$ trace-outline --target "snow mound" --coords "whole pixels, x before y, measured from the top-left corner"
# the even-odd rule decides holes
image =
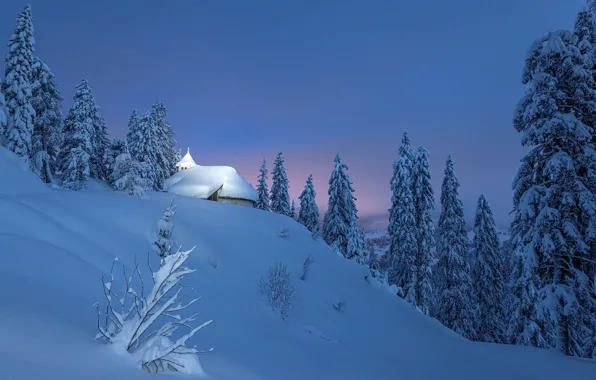
[[[221,197],[256,201],[258,196],[256,190],[239,175],[234,168],[227,166],[196,166],[177,173],[166,181],[165,188],[168,192],[189,197],[196,197],[206,199],[222,187],[220,195]]]
[[[188,346],[209,352],[199,355],[200,365],[210,380],[391,380],[396,379],[419,380],[449,379],[466,380],[557,380],[561,379],[592,380],[596,371],[595,362],[565,357],[557,352],[526,347],[476,343],[469,342],[413,309],[402,300],[364,279],[364,267],[335,255],[321,240],[313,240],[308,230],[288,217],[253,209],[178,197],[172,238],[188,249],[197,245],[187,263],[195,272],[186,276],[184,282],[191,296],[202,298],[187,309],[189,314],[199,313],[198,319],[215,321],[188,341]],[[148,276],[147,255],[156,224],[171,201],[172,194],[148,193],[145,200],[112,192],[90,191],[75,192],[51,191],[19,166],[6,152],[0,152],[0,170],[11,178],[3,184],[0,207],[0,240],[2,261],[0,276],[5,287],[0,293],[0,360],[3,378],[57,380],[156,379],[138,368],[136,363],[107,345],[95,341],[97,318],[93,304],[103,299],[101,276],[108,275],[114,257],[130,270],[137,259],[144,274]],[[257,281],[275,261],[282,261],[290,271],[296,294],[295,306],[286,320],[282,320],[258,293]],[[306,280],[299,280],[303,262],[310,255],[316,259]],[[187,375],[162,373],[160,379],[187,379]],[[339,313],[332,305],[337,300],[346,300],[346,309]],[[283,228],[289,231],[290,239],[279,239],[278,234]]]
[[[40,180],[38,176],[31,172],[27,164],[19,157],[4,147],[0,147],[0,173],[2,177],[0,181],[0,196],[34,194],[38,194],[51,192],[50,188]]]

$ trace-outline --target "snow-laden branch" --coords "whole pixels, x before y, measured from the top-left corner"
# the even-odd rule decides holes
[[[196,358],[189,359],[188,355],[200,352],[193,348],[185,347],[186,342],[200,330],[213,321],[208,321],[195,328],[191,325],[196,314],[185,318],[178,314],[186,309],[201,298],[196,298],[184,303],[182,301],[188,293],[181,295],[183,286],[180,282],[184,276],[195,271],[184,266],[194,248],[185,252],[181,250],[162,259],[162,265],[152,276],[154,285],[149,295],[144,296],[144,283],[138,264],[135,258],[135,266],[129,278],[123,266],[124,289],[121,297],[114,292],[114,266],[117,260],[112,264],[109,281],[102,277],[102,281],[106,307],[104,315],[105,319],[103,327],[99,303],[95,304],[98,316],[97,325],[99,331],[96,338],[118,345],[139,359],[141,367],[150,372],[158,372],[167,370],[191,373],[202,372]],[[186,329],[187,333],[172,341],[168,338],[181,329]],[[158,326],[161,317],[168,318],[171,320]],[[140,284],[140,292],[134,291],[133,282]],[[114,299],[118,300],[120,311],[114,310]]]

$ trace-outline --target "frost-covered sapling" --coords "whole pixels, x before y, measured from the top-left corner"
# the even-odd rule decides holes
[[[368,254],[368,258],[369,276],[365,279],[368,283],[371,277],[375,279],[380,283],[384,285],[388,285],[388,277],[387,272],[382,269],[381,263],[378,254],[374,250],[373,246],[369,244],[368,248],[369,252]]]
[[[175,199],[173,198],[169,206],[164,211],[163,217],[158,221],[156,235],[153,242],[153,247],[160,259],[160,263],[163,265],[165,257],[171,255],[172,249],[172,235],[174,227],[172,219],[175,213]]]
[[[152,275],[153,287],[148,295],[144,296],[144,284],[140,269],[136,262],[132,275],[128,277],[123,265],[124,286],[122,292],[118,294],[114,282],[114,267],[118,260],[114,260],[109,279],[102,278],[103,288],[105,296],[105,309],[103,316],[98,301],[95,305],[98,314],[97,325],[99,331],[96,338],[115,345],[120,352],[128,352],[139,364],[141,368],[151,373],[170,371],[182,372],[192,374],[203,374],[201,367],[195,354],[199,352],[196,348],[187,347],[185,343],[201,329],[210,324],[210,320],[194,328],[191,324],[196,314],[189,317],[178,315],[199,299],[197,298],[183,305],[182,300],[188,294],[181,294],[183,287],[180,282],[184,276],[195,271],[184,266],[194,248],[187,251],[180,250],[164,259],[163,265]],[[139,293],[133,288],[133,281],[140,287]],[[188,331],[184,334],[176,333],[179,329]],[[170,339],[174,333],[178,337],[174,340]]]
[[[309,255],[305,260],[303,263],[303,268],[302,273],[300,277],[301,280],[304,281],[306,280],[310,271],[310,267],[315,261],[314,257],[310,254]]]
[[[144,190],[146,186],[146,181],[143,175],[143,166],[138,161],[134,159],[127,153],[123,153],[118,156],[115,163],[114,170],[112,174],[114,179],[114,186],[117,191],[122,191],[126,192],[130,195],[135,195],[140,197],[144,194]]]
[[[286,266],[282,262],[278,261],[273,264],[269,269],[266,275],[259,279],[257,284],[260,292],[265,298],[269,306],[275,311],[275,310],[279,311],[282,319],[286,319],[295,302],[295,287],[291,279],[291,275]]]

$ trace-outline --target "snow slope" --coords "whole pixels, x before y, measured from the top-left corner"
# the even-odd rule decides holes
[[[595,379],[595,362],[564,357],[552,351],[469,342],[413,310],[405,303],[385,290],[364,280],[364,269],[355,263],[336,256],[320,241],[313,241],[307,230],[289,218],[257,210],[178,196],[174,238],[186,247],[197,246],[188,263],[197,270],[186,281],[202,299],[191,307],[199,313],[198,322],[214,318],[214,323],[197,334],[191,343],[202,349],[213,347],[215,351],[200,356],[205,372],[215,380],[307,380],[455,379],[460,380],[495,379]],[[12,156],[0,148],[0,173],[10,181],[0,181],[0,243],[2,258],[0,265],[0,360],[3,379],[88,380],[124,379],[131,380],[156,378],[135,368],[135,364],[94,340],[96,319],[93,303],[102,299],[100,276],[108,272],[114,256],[130,268],[136,255],[145,263],[149,239],[172,195],[162,193],[149,193],[146,200],[106,191],[67,192],[48,188],[15,163]],[[283,321],[263,303],[255,282],[275,260],[282,260],[292,272],[297,290],[297,303],[289,319]],[[306,282],[299,280],[301,263],[310,253],[317,259]],[[341,313],[332,308],[332,302],[346,300],[345,309]],[[159,374],[160,378],[185,379],[185,375]],[[277,237],[283,227],[290,232],[288,240]]]

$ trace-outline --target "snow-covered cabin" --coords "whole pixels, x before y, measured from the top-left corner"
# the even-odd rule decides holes
[[[258,197],[256,190],[239,175],[234,168],[227,166],[202,166],[195,163],[188,150],[188,152],[177,165],[178,172],[168,179],[165,183],[165,189],[169,192],[180,195],[205,199],[213,201],[230,203],[248,207],[253,207]]]
[[[187,152],[183,158],[178,162],[176,164],[177,171],[181,171],[184,170],[197,166],[197,165],[194,160],[190,154],[190,149],[188,148]]]

